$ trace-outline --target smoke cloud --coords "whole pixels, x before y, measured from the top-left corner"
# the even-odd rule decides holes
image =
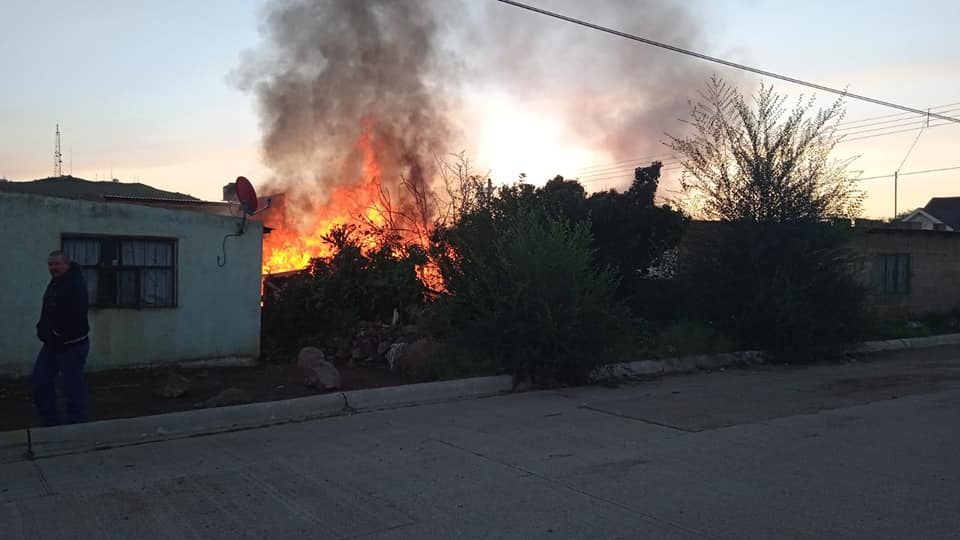
[[[266,7],[262,48],[248,54],[239,71],[241,86],[257,95],[263,135],[263,158],[276,176],[270,190],[287,192],[305,210],[324,203],[334,189],[359,181],[362,158],[356,143],[367,128],[379,155],[384,188],[398,193],[400,175],[428,187],[435,174],[435,156],[471,147],[469,119],[476,113],[465,109],[463,95],[494,89],[541,116],[560,119],[567,138],[617,160],[667,152],[661,143],[665,131],[676,132],[688,112],[688,102],[713,71],[708,64],[493,2],[466,2],[439,0],[275,0]],[[530,0],[538,6],[684,47],[703,48],[701,25],[684,3],[668,0],[583,2],[576,0]]]
[[[526,107],[545,117],[562,118],[570,139],[597,151],[603,151],[615,160],[666,153],[661,142],[666,131],[677,132],[689,112],[688,100],[692,99],[714,71],[709,64],[677,54],[495,2],[486,2],[480,18],[483,23],[472,27],[473,41],[485,39],[482,64],[506,85],[506,90]],[[690,9],[690,3],[670,0],[608,0],[593,2],[574,0],[536,0],[529,3],[541,8],[688,49],[705,49],[701,22]]]
[[[382,187],[396,197],[395,205],[411,204],[399,199],[401,177],[418,186],[426,186],[434,171],[434,153],[445,149],[453,133],[446,113],[451,92],[446,89],[447,79],[435,75],[447,70],[438,45],[437,17],[428,2],[379,0],[280,0],[268,5],[263,31],[266,43],[263,49],[249,55],[241,69],[241,86],[253,90],[257,96],[263,134],[262,145],[263,158],[276,176],[267,190],[287,192],[289,205],[305,214],[326,203],[336,188],[357,185],[363,181],[364,153],[358,142],[366,136],[377,156]]]

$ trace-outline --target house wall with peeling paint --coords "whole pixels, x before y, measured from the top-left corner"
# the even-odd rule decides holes
[[[0,192],[0,244],[5,252],[0,267],[0,376],[29,375],[40,346],[35,334],[43,292],[49,280],[46,265],[47,253],[60,248],[63,235],[102,235],[112,237],[144,237],[167,238],[176,240],[175,285],[176,307],[92,308],[89,314],[91,326],[91,352],[87,363],[88,371],[195,361],[257,360],[260,352],[260,290],[263,224],[248,220],[243,235],[226,239],[226,265],[217,265],[225,235],[237,232],[238,219],[192,211],[163,209],[132,204],[104,203]]]

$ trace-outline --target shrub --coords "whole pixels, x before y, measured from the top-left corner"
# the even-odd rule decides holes
[[[438,243],[446,254],[439,265],[449,293],[437,301],[433,311],[437,332],[461,355],[497,359],[502,370],[536,382],[583,383],[594,367],[603,362],[622,339],[622,328],[627,312],[615,296],[618,281],[612,269],[595,267],[592,240],[587,223],[572,223],[564,218],[519,203],[497,215],[481,212],[466,216],[457,227],[440,232]]]
[[[687,278],[691,295],[688,306],[693,313],[713,323],[742,345],[761,348],[782,359],[809,359],[815,356],[839,353],[862,338],[866,327],[865,292],[850,270],[854,261],[845,248],[845,231],[832,225],[804,223],[784,224],[735,223],[724,227],[720,237],[705,246],[695,259],[692,272]]]
[[[353,331],[360,321],[389,321],[395,308],[405,317],[424,305],[425,289],[417,277],[416,268],[426,262],[426,254],[416,246],[402,246],[392,239],[381,239],[374,250],[363,250],[354,227],[341,227],[332,232],[328,241],[335,247],[335,253],[332,257],[314,259],[307,271],[290,277],[278,293],[266,292],[262,314],[263,342],[275,356],[288,355],[309,340],[345,335]]]

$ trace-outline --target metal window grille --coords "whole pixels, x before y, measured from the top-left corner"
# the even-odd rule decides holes
[[[95,307],[126,307],[133,308],[156,307],[176,307],[176,239],[108,236],[63,235],[62,242],[63,250],[71,259],[82,267],[87,286],[91,305]]]

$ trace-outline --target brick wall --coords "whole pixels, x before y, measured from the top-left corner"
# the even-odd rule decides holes
[[[864,284],[870,287],[869,305],[878,316],[895,317],[917,316],[925,313],[948,311],[960,308],[960,233],[924,230],[905,230],[881,228],[865,228],[861,230],[858,226],[850,246],[859,257],[859,274]],[[903,294],[880,294],[874,282],[874,266],[878,264],[878,255],[910,254],[909,291]]]
[[[858,219],[849,245],[857,260],[856,271],[863,284],[869,288],[868,303],[872,312],[880,317],[899,318],[960,309],[960,232],[921,230],[918,224],[891,224]],[[881,294],[874,284],[874,270],[878,255],[891,255],[910,254],[909,292],[901,294]],[[717,222],[693,221],[689,225],[678,249],[680,274],[686,270],[689,259],[699,250],[722,233],[723,225]]]

